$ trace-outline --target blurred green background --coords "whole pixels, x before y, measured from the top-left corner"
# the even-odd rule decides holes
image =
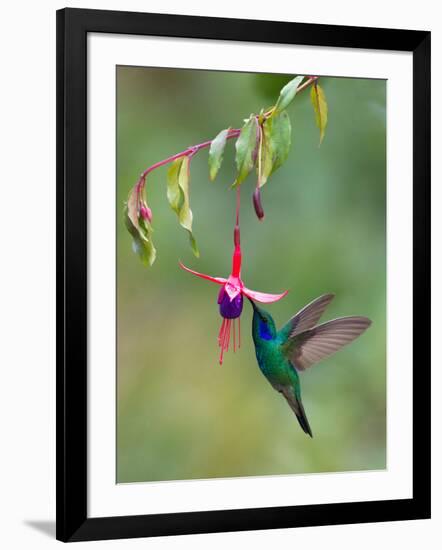
[[[179,270],[178,258],[195,270],[223,277],[230,273],[235,194],[229,187],[234,178],[233,141],[228,144],[222,168],[214,184],[208,181],[207,151],[200,152],[191,163],[191,204],[194,215],[194,232],[202,254],[199,260],[192,256],[187,237],[166,201],[166,166],[155,171],[147,180],[147,199],[153,211],[154,241],[159,254],[153,268],[145,268],[131,249],[131,238],[124,226],[122,210],[129,191],[144,168],[191,145],[213,138],[223,127],[240,127],[245,117],[275,103],[279,90],[293,75],[264,75],[187,70],[117,67],[117,349],[117,482],[124,482],[384,469],[386,460],[386,81],[322,77],[329,108],[329,124],[321,147],[308,90],[296,97],[289,110],[292,126],[292,146],[288,161],[270,178],[262,193],[266,219],[260,224],[254,214],[251,198],[255,183],[252,175],[243,183],[241,219],[244,281],[248,287],[266,292],[291,291],[285,299],[268,307],[278,326],[308,302],[325,292],[337,293],[323,320],[350,314],[368,315],[374,322],[370,330],[350,346],[301,375],[303,401],[315,438],[306,437],[284,399],[276,393],[258,369],[251,337],[251,307],[245,302],[242,318],[242,348],[235,354],[229,351],[221,368],[218,363],[217,333],[221,322],[216,302],[218,287]]]

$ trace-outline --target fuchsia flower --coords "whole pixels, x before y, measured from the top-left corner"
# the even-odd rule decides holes
[[[240,347],[240,317],[243,307],[243,296],[262,303],[271,303],[279,300],[288,294],[288,290],[280,294],[269,294],[251,290],[245,287],[241,277],[241,265],[242,257],[239,239],[239,228],[235,228],[235,245],[232,263],[232,271],[228,279],[206,275],[190,269],[179,262],[181,268],[199,277],[213,282],[221,286],[217,301],[220,313],[223,318],[218,337],[218,344],[221,349],[219,361],[222,365],[224,352],[228,350],[230,341],[232,322],[233,324],[233,343],[234,351]],[[235,319],[238,319],[237,327],[238,335],[236,333]]]

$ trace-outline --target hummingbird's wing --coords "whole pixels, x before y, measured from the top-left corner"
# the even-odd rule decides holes
[[[295,368],[302,371],[317,363],[323,359],[332,355],[346,345],[353,341],[371,325],[371,321],[367,317],[354,316],[352,317],[345,317],[332,320],[290,337],[282,347],[286,356]]]
[[[312,301],[292,317],[284,326],[280,331],[280,335],[283,340],[293,337],[315,326],[324,312],[326,308],[336,295],[329,293],[321,296]]]

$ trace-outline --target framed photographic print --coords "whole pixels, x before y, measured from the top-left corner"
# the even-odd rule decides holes
[[[64,9],[57,14],[57,539],[71,541],[430,518],[430,37],[429,32],[73,9]]]

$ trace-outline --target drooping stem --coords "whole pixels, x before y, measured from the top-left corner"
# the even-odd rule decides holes
[[[235,248],[239,248],[240,246],[240,227],[239,223],[240,215],[240,186],[237,187],[236,196],[236,220],[234,230],[234,242]]]
[[[240,242],[240,226],[239,222],[240,214],[240,187],[238,185],[236,195],[236,221],[234,229],[234,250],[232,264],[232,275],[238,277],[240,276],[241,270],[242,256]]]

